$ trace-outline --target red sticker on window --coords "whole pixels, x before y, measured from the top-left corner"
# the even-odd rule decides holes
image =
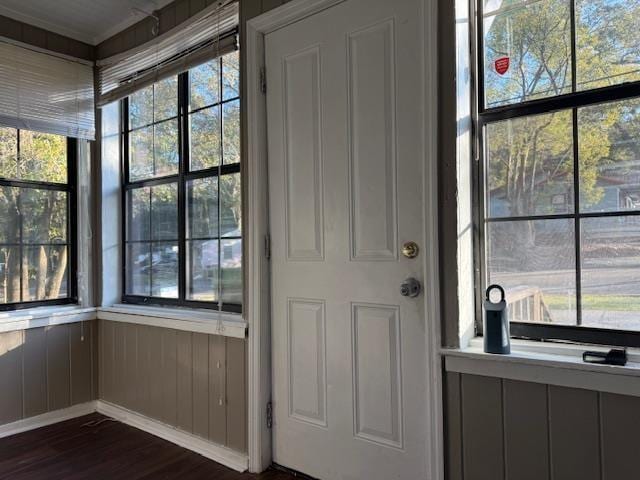
[[[502,57],[495,60],[494,66],[495,64],[495,69],[498,74],[503,75],[509,70],[510,62],[510,58],[508,57]]]

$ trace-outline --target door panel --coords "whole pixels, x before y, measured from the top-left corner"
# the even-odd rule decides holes
[[[388,480],[426,478],[426,385],[425,324],[423,298],[401,297],[399,287],[408,276],[423,280],[422,261],[401,256],[402,243],[411,240],[423,245],[422,126],[420,0],[348,0],[266,36],[267,104],[269,156],[270,227],[272,239],[272,333],[274,425],[274,461],[323,480],[348,479]]]

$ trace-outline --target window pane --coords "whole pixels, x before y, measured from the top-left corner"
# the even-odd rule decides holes
[[[220,107],[218,106],[196,112],[190,115],[190,170],[195,171],[220,165]]]
[[[584,326],[633,330],[640,330],[640,218],[635,216],[617,217],[584,219],[581,221],[582,231],[581,239],[582,261],[582,322]]]
[[[113,135],[117,135],[120,131],[120,102],[116,101],[107,105],[101,109],[101,120],[102,138]]]
[[[150,212],[151,190],[149,187],[130,190],[127,194],[127,220],[126,237],[128,241],[150,240]]]
[[[187,183],[187,238],[216,238],[219,236],[218,213],[218,181],[217,177],[206,178],[194,180]]]
[[[239,67],[239,52],[235,51],[226,55],[222,58],[223,68],[223,74],[222,78],[223,86],[223,100],[227,100],[239,97],[240,93],[239,91],[240,87],[239,78],[240,80]]]
[[[484,51],[485,103],[487,107],[493,107],[563,94],[571,92],[571,37],[570,0],[540,0],[532,2],[527,0],[508,0],[500,2],[484,0]]]
[[[147,178],[153,177],[154,173],[153,158],[153,127],[148,127],[133,131],[129,135],[130,139],[129,142],[130,146],[129,175],[131,181],[135,181]]]
[[[154,98],[153,93],[153,85],[133,93],[129,98],[129,128],[133,129],[153,123],[153,103]]]
[[[13,187],[0,186],[0,244],[10,244],[19,243],[20,235],[20,215],[18,198],[21,189]]]
[[[220,62],[216,59],[189,70],[190,96],[190,111],[212,105],[220,101]]]
[[[23,287],[23,301],[33,301],[62,298],[68,297],[67,260],[67,246],[39,246],[22,248],[25,262],[23,267],[26,271],[23,280],[27,282]]]
[[[224,164],[232,164],[240,162],[240,101],[234,101],[223,105],[223,152]]]
[[[0,250],[0,303],[16,303],[21,301],[20,282],[20,267],[21,263],[20,256],[20,249],[17,247],[6,247],[2,246]]]
[[[58,191],[30,189],[21,189],[21,208],[23,228],[23,242],[32,244],[61,243],[67,243],[67,193]]]
[[[155,176],[164,176],[176,174],[178,173],[179,156],[178,151],[178,124],[177,120],[171,120],[155,125],[154,151],[155,153]]]
[[[596,212],[636,210],[640,207],[640,98],[621,102],[611,103],[578,109],[580,169],[580,206],[582,212]]]
[[[222,303],[242,304],[242,239],[235,239],[233,240],[223,240],[221,245],[222,287]]]
[[[509,311],[510,320],[576,325],[575,252],[574,224],[572,220],[559,219],[552,220],[491,222],[487,225],[488,249],[488,284],[498,283],[505,288]]]
[[[151,244],[147,243],[134,243],[126,245],[126,287],[127,294],[134,295],[149,296],[151,291],[150,286],[151,262]]]
[[[154,86],[154,122],[159,122],[166,119],[176,117],[178,113],[178,76],[174,76],[158,82]]]
[[[241,226],[242,219],[241,204],[241,191],[240,174],[223,175],[220,180],[221,212],[221,224],[220,228],[222,237],[238,237],[242,235]]]
[[[638,18],[640,18],[640,0],[576,0],[576,21],[577,37],[576,42],[578,91],[639,80],[640,78],[640,33],[638,29]]]
[[[67,138],[63,136],[20,130],[19,134],[20,144],[20,156],[17,169],[18,179],[25,180],[60,183],[67,183]]]
[[[206,241],[187,241],[187,298],[190,300],[205,301],[218,301],[218,240],[208,240]]]
[[[177,199],[177,183],[155,186],[151,188],[151,202],[152,220],[151,224],[152,230],[152,240],[178,240]]]
[[[525,216],[532,215],[572,213],[574,209],[573,178],[573,163],[572,116],[570,110],[556,113],[520,118],[491,124],[486,128],[487,176],[487,209],[490,217]]]
[[[152,296],[162,298],[178,298],[178,247],[177,243],[160,243],[152,245]]]
[[[10,128],[4,128],[0,127],[0,177],[7,178],[17,178],[17,130]]]

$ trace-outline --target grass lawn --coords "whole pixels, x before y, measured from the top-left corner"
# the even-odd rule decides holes
[[[582,294],[582,306],[583,310],[625,311],[640,311],[640,296],[608,295]],[[570,308],[570,304],[568,304],[566,296],[560,295],[548,295],[544,294],[544,301],[548,308],[552,310],[565,310]]]

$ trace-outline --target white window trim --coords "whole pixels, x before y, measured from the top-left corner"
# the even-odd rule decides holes
[[[94,320],[97,318],[95,307],[84,308],[79,306],[46,306],[26,309],[9,311],[0,313],[0,333],[10,332],[50,326]]]
[[[640,397],[640,349],[627,349],[628,361],[626,366],[605,365],[586,363],[582,361],[582,353],[587,350],[594,351],[608,351],[610,347],[574,344],[564,344],[512,339],[511,355],[488,354],[483,351],[483,337],[474,337],[466,347],[458,349],[442,349],[440,354],[444,357],[445,371],[507,379],[620,394]]]
[[[182,308],[145,306],[122,304],[116,304],[109,307],[102,307],[97,309],[97,319],[143,325],[193,332],[209,334],[242,339],[246,338],[247,323],[240,314],[236,314],[211,310]]]

